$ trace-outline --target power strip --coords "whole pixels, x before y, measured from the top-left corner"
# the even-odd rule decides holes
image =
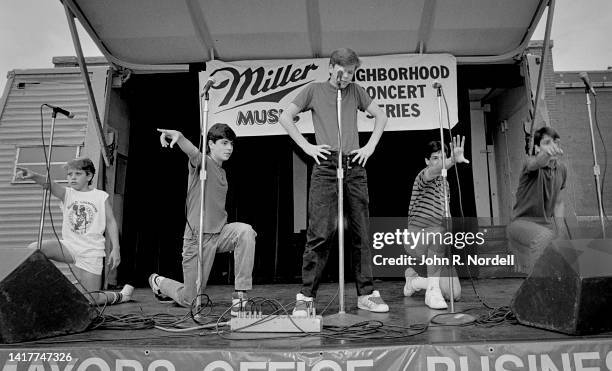
[[[231,331],[240,332],[255,332],[278,333],[320,333],[322,330],[322,316],[297,317],[285,315],[265,315],[256,313],[242,312],[240,316],[231,318],[230,323]]]

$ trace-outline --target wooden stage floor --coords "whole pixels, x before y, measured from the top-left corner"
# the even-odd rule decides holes
[[[421,324],[430,324],[420,335],[415,331],[405,331],[403,335],[416,334],[412,336],[385,338],[384,333],[364,334],[345,339],[326,336],[295,334],[240,334],[227,331],[220,335],[212,329],[199,330],[186,333],[172,333],[156,329],[105,330],[97,329],[81,333],[10,345],[0,345],[0,348],[26,348],[85,347],[90,349],[109,347],[184,349],[206,349],[221,350],[258,349],[298,351],[323,348],[379,347],[403,345],[443,344],[450,345],[525,342],[545,342],[587,339],[612,339],[612,333],[583,337],[570,336],[549,331],[508,323],[490,327],[479,325],[457,326],[442,326],[429,323],[432,317],[445,311],[431,310],[425,306],[423,292],[411,297],[403,297],[403,281],[385,281],[376,283],[376,287],[390,307],[390,313],[378,314],[357,309],[354,283],[346,283],[346,312],[362,316],[364,320],[381,321],[384,325],[405,327]],[[161,314],[180,316],[188,313],[188,309],[158,302],[147,287],[136,290],[131,302],[105,308],[105,314],[119,315],[132,313],[150,316]],[[506,278],[502,279],[482,279],[473,281],[480,297],[493,308],[508,305],[523,279]],[[251,298],[257,296],[279,300],[283,304],[293,303],[300,286],[295,283],[255,286],[250,293]],[[479,300],[468,280],[462,279],[462,299],[455,304],[455,311],[467,311],[476,316],[484,314],[488,311]],[[211,314],[203,320],[215,322],[220,314],[229,306],[233,288],[229,286],[212,286],[207,288],[207,293],[215,303]],[[319,314],[337,292],[337,284],[325,284],[320,288],[317,300],[317,310]],[[336,300],[325,310],[324,316],[337,312],[338,305]],[[182,325],[186,327],[196,325],[189,319]]]

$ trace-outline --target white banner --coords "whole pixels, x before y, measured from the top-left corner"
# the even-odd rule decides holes
[[[312,82],[326,81],[329,77],[329,58],[318,59],[245,61],[229,63],[214,60],[207,62],[206,71],[199,73],[201,91],[209,77],[213,76],[216,82],[209,91],[209,125],[220,122],[230,125],[239,136],[284,135],[285,131],[279,123],[279,117],[305,85]],[[449,120],[453,127],[458,120],[456,58],[447,54],[397,55],[361,58],[362,65],[355,75],[355,82],[364,87],[368,93],[379,105],[389,118],[386,131],[424,130],[439,128],[438,98],[432,83],[440,82],[448,108],[448,117],[445,102],[441,101],[443,123],[446,128]],[[310,112],[299,114],[296,124],[301,133],[314,133]],[[373,131],[374,119],[361,111],[358,116],[359,131]]]

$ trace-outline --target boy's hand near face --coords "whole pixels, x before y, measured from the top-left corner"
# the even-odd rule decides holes
[[[550,157],[558,157],[563,155],[563,151],[562,150],[556,143],[551,143],[553,144],[545,145],[541,145],[540,148],[542,152],[543,152]]]
[[[469,163],[469,159],[468,161],[464,156],[464,154],[465,136],[461,136],[457,135],[458,136],[455,136],[450,144],[450,146],[452,150],[453,155],[453,159],[455,163]]]

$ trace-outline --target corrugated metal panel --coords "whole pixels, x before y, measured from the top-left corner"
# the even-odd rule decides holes
[[[83,146],[85,140],[89,110],[85,88],[78,70],[71,68],[68,74],[66,70],[51,74],[48,69],[37,75],[34,70],[16,72],[6,99],[6,103],[0,119],[0,247],[22,248],[37,239],[42,198],[42,187],[34,184],[11,184],[15,163],[17,147],[41,144],[40,106],[44,103],[60,106],[76,114],[72,120],[57,114],[53,145]],[[62,217],[57,199],[51,196],[51,204],[53,223],[57,232],[61,237],[61,225]],[[43,108],[44,125],[43,130],[45,143],[48,144],[51,124],[51,116],[49,108]],[[47,214],[43,239],[54,239],[51,217]],[[97,102],[101,107],[104,102]],[[63,272],[68,270],[63,266]]]

